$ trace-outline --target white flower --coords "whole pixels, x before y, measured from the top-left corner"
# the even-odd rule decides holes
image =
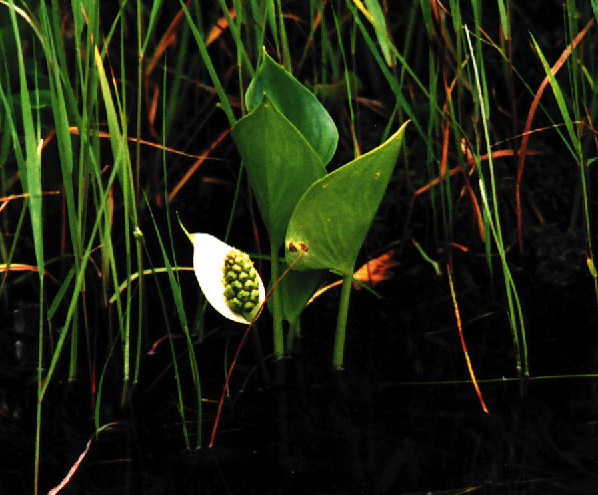
[[[185,231],[194,247],[193,266],[201,289],[209,303],[221,314],[227,318],[240,323],[249,324],[265,300],[265,291],[263,283],[248,255],[223,242],[211,235],[203,233],[190,234]]]

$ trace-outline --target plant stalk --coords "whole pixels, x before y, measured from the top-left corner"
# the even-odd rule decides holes
[[[282,318],[282,302],[279,290],[275,289],[272,293],[273,333],[274,354],[276,359],[280,359],[284,357],[284,342]],[[275,284],[278,280],[280,276],[280,271],[277,246],[271,243],[271,278],[272,284]]]
[[[344,360],[344,351],[346,332],[349,304],[352,282],[352,275],[344,275],[341,290],[341,295],[339,305],[339,310],[337,320],[337,325],[334,344],[333,355],[333,364],[336,369],[342,369]]]

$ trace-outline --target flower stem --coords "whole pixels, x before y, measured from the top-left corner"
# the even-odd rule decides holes
[[[280,360],[284,355],[284,342],[282,318],[282,302],[279,290],[275,289],[272,293],[273,333],[274,350],[275,358]],[[276,283],[280,275],[278,253],[278,248],[271,243],[271,278],[272,284]]]
[[[342,369],[344,358],[344,350],[349,303],[352,284],[352,275],[344,275],[341,290],[341,295],[339,305],[339,310],[337,320],[337,325],[334,344],[333,357],[333,365],[338,369]]]

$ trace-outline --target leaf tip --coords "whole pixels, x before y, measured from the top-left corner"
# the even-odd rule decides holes
[[[177,211],[176,213],[177,219],[181,228],[185,234],[191,242],[193,245],[193,238],[192,233],[191,235],[184,226],[182,222],[178,213]]]

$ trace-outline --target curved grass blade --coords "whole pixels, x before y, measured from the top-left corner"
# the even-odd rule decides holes
[[[201,56],[219,97],[221,106],[225,113],[231,127],[235,124],[236,120],[231,106],[213,65],[202,37],[194,23],[188,10],[183,0],[179,0],[182,8],[186,17],[187,22],[190,27],[199,49]]]
[[[157,237],[157,238],[167,272],[170,285],[178,316],[184,333],[187,345],[189,361],[196,393],[197,411],[197,447],[201,446],[201,417],[202,413],[201,394],[201,387],[197,361],[183,304],[183,299],[181,289],[175,276],[174,270],[170,262],[155,219],[146,196],[145,198]]]

